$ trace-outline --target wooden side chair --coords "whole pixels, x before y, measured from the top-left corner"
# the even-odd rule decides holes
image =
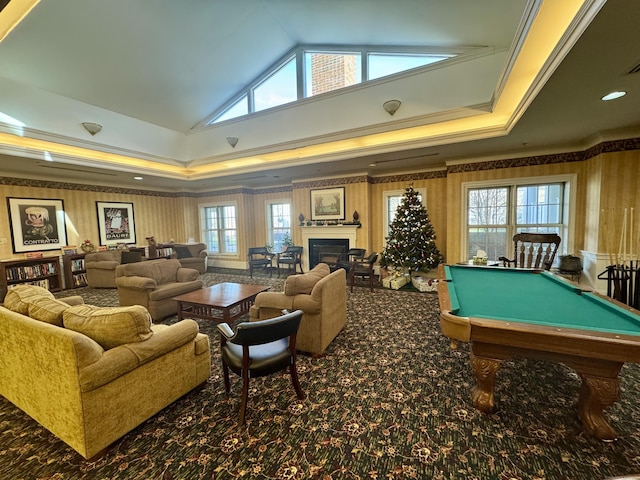
[[[298,266],[300,267],[300,273],[304,273],[302,267],[302,255],[303,247],[299,246],[289,246],[286,250],[278,255],[277,260],[278,274],[278,278],[280,277],[280,273],[281,265],[287,270],[287,273],[291,272],[291,273],[295,274]]]
[[[248,249],[247,261],[249,265],[250,277],[252,278],[254,268],[261,268],[263,269],[271,267],[271,255],[266,247],[252,247]],[[270,276],[272,273],[270,269]]]
[[[510,260],[505,257],[498,257],[505,267],[526,268],[530,268],[550,270],[554,260],[561,241],[561,237],[554,233],[530,233],[523,232],[513,236],[514,246],[515,258]]]
[[[229,369],[242,378],[242,395],[239,416],[239,425],[244,425],[250,378],[270,375],[283,370],[289,369],[292,383],[298,398],[302,400],[306,397],[301,388],[298,377],[296,363],[296,338],[303,312],[298,310],[291,313],[284,311],[282,316],[264,320],[243,322],[237,325],[235,333],[227,323],[216,324],[221,337],[221,353],[225,390],[228,395],[230,391]]]
[[[363,261],[366,253],[366,249],[358,248],[353,248],[345,252],[341,259],[336,263],[336,268],[342,268],[348,273],[350,270],[351,264],[356,261]]]
[[[374,266],[378,257],[378,252],[374,252],[365,259],[360,261],[357,260],[352,262],[349,270],[350,286],[350,290],[353,291],[353,286],[354,286],[356,277],[365,278],[369,280],[370,291],[373,291]]]

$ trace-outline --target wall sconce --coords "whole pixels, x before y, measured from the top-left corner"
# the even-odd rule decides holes
[[[401,105],[401,101],[397,100],[389,100],[385,102],[384,101],[383,106],[384,110],[392,116],[394,115]]]
[[[226,139],[229,145],[233,148],[235,148],[237,144],[239,139],[236,137],[227,137]]]
[[[82,125],[92,136],[94,136],[102,130],[102,125],[96,123],[90,122],[83,122]]]

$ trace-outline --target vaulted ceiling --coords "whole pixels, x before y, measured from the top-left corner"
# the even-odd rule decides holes
[[[11,0],[0,13],[0,35],[16,24],[0,44],[0,168],[1,174],[143,188],[198,191],[239,186],[260,187],[323,176],[365,173],[376,175],[443,167],[447,162],[531,155],[552,151],[583,149],[604,140],[637,136],[640,122],[639,74],[629,73],[640,61],[634,34],[640,15],[633,0],[489,0],[481,3],[474,0],[363,0],[302,2],[294,0],[196,0],[174,1],[112,0],[103,3],[80,0]],[[462,53],[454,60],[202,128],[201,121],[291,48],[305,44],[408,45],[454,49]],[[623,88],[629,95],[609,103],[600,102],[601,95]],[[381,107],[391,97],[403,102],[392,118]],[[82,121],[102,124],[103,130],[93,137],[81,127]],[[240,139],[234,149],[226,142],[228,135]],[[29,12],[18,23],[20,13]]]

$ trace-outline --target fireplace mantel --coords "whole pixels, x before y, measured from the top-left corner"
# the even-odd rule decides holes
[[[309,239],[347,239],[349,242],[349,248],[356,248],[357,232],[359,225],[333,225],[331,226],[300,226],[302,237],[303,255],[302,257],[303,269],[306,273],[309,269]]]

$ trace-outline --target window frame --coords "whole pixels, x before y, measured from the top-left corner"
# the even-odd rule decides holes
[[[267,219],[266,226],[266,243],[275,247],[274,236],[273,237],[274,229],[272,222],[272,207],[275,205],[280,205],[289,204],[289,237],[293,239],[293,206],[291,198],[283,198],[281,199],[265,200],[265,218]]]
[[[215,202],[199,204],[199,224],[202,241],[207,246],[207,250],[211,252],[212,255],[230,257],[239,257],[240,243],[240,234],[239,230],[240,225],[238,205],[237,201],[225,201],[223,202]],[[222,251],[215,252],[208,243],[208,234],[209,230],[206,225],[206,209],[211,208],[221,209],[225,207],[233,207],[235,212],[236,229],[217,228],[218,234],[218,241]],[[224,233],[228,230],[235,230],[236,242],[236,252],[227,252],[222,249],[225,243],[224,240]],[[218,215],[218,221],[225,216]]]
[[[356,88],[376,82],[384,82],[391,77],[403,75],[414,70],[427,69],[434,65],[451,60],[456,57],[482,49],[482,47],[459,47],[455,48],[435,47],[406,46],[348,45],[332,45],[320,44],[316,45],[304,44],[295,47],[288,51],[219,107],[202,121],[198,126],[208,126],[245,117],[246,115],[234,117],[220,121],[216,120],[234,107],[233,106],[245,96],[247,96],[249,115],[267,111],[280,106],[275,106],[258,111],[255,110],[253,91],[270,78],[284,66],[295,57],[296,66],[297,96],[297,101],[315,98],[319,95],[309,96],[305,90],[306,80],[304,73],[304,57],[307,52],[319,53],[352,54],[360,55],[360,61],[361,81],[353,85],[321,94],[325,95],[348,88]],[[440,57],[447,56],[448,58],[431,63],[424,66],[398,72],[390,75],[369,79],[368,68],[369,54],[387,54],[429,56]],[[291,101],[281,105],[289,105]]]
[[[556,184],[561,183],[565,185],[562,208],[563,223],[559,234],[562,239],[557,257],[565,252],[574,252],[575,218],[577,195],[577,174],[560,174],[556,175],[521,177],[491,180],[463,182],[461,186],[460,236],[461,240],[460,247],[460,258],[464,261],[468,260],[468,232],[469,228],[468,221],[468,194],[471,189],[510,187],[509,198],[506,240],[507,250],[506,254],[510,259],[513,254],[513,244],[511,240],[518,227],[516,223],[516,205],[512,202],[516,194],[515,189],[520,186]]]

